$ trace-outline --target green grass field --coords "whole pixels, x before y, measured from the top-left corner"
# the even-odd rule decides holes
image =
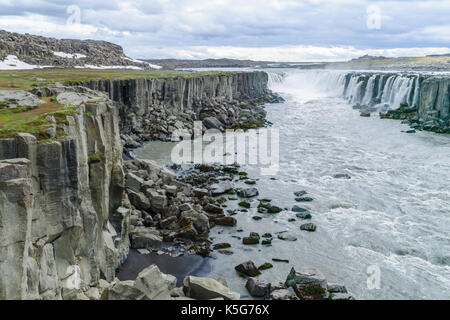
[[[116,69],[99,70],[93,69],[35,69],[31,70],[12,70],[0,71],[0,90],[28,90],[33,88],[52,85],[57,82],[61,82],[72,81],[77,82],[93,80],[115,80],[138,79],[144,78],[149,79],[187,78],[191,78],[209,75],[221,75],[230,74],[230,72],[193,72],[171,71],[147,71]]]

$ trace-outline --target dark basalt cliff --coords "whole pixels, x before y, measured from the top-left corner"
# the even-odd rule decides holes
[[[79,84],[95,90],[107,92],[111,99],[119,103],[122,137],[127,147],[136,147],[144,140],[172,140],[174,131],[185,129],[192,133],[193,127],[193,121],[202,120],[206,128],[222,129],[229,127],[246,125],[250,127],[264,124],[266,112],[258,106],[266,102],[278,102],[282,99],[268,90],[268,75],[264,72],[239,72],[222,75],[212,75],[187,78],[177,78],[162,80],[154,79],[108,80],[92,81]]]

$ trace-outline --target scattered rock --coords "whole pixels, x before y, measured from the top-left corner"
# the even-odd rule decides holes
[[[259,194],[258,190],[255,188],[245,188],[247,189],[242,189],[238,191],[238,196],[242,197],[243,198],[250,198],[258,196]]]
[[[236,225],[237,224],[237,220],[235,218],[227,216],[223,216],[225,217],[216,218],[214,221],[216,225],[225,226],[229,226],[231,227]]]
[[[219,244],[215,244],[213,247],[214,250],[225,249],[232,247],[231,246],[231,244],[227,243],[217,243]]]
[[[317,226],[311,223],[306,223],[308,224],[304,224],[300,226],[300,230],[311,232],[317,231],[316,230]]]
[[[251,296],[254,297],[260,298],[265,297],[269,297],[270,293],[270,289],[271,285],[267,282],[262,280],[256,280],[252,278],[249,278],[246,283],[246,287]]]
[[[250,277],[254,277],[260,275],[261,273],[254,263],[252,261],[248,261],[243,263],[242,263],[235,267],[235,270],[242,274]]]
[[[348,174],[335,174],[333,177],[337,179],[351,179],[351,176]]]
[[[265,263],[258,267],[259,270],[266,270],[274,267],[273,266],[271,263],[265,262],[267,263]]]

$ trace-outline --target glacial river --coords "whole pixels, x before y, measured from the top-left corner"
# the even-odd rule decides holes
[[[295,213],[287,211],[274,215],[257,214],[255,199],[249,212],[240,212],[235,217],[238,221],[237,228],[215,227],[211,233],[214,243],[229,242],[234,255],[227,256],[217,253],[211,262],[212,270],[210,276],[224,277],[233,291],[241,292],[243,298],[250,298],[245,288],[245,280],[237,276],[234,266],[247,260],[253,260],[257,266],[267,261],[273,263],[275,268],[264,271],[260,277],[273,283],[285,280],[292,265],[318,268],[330,282],[344,284],[357,299],[450,299],[450,136],[427,132],[405,133],[410,127],[395,120],[382,120],[376,115],[365,119],[332,90],[308,79],[317,78],[317,71],[287,71],[283,80],[270,85],[286,99],[285,103],[266,105],[267,117],[280,132],[280,169],[276,176],[261,175],[259,166],[245,166],[241,169],[248,172],[251,178],[257,179],[256,187],[261,195],[257,198],[271,198],[274,205],[290,209],[294,204],[311,209],[313,223],[317,226],[317,232],[300,231],[299,227],[304,221],[287,222],[291,218],[295,218]],[[293,243],[275,239],[271,247],[255,246],[244,246],[237,237],[247,236],[252,231],[262,234],[287,231],[299,239]],[[153,142],[136,151],[138,157],[154,159],[162,163],[168,163],[172,143]],[[304,203],[295,203],[294,191],[306,190],[315,201]],[[352,179],[337,179],[332,176],[343,173],[350,175]],[[288,259],[290,264],[271,262],[272,258]],[[229,209],[237,208],[237,201],[228,201]],[[264,218],[258,222],[251,218],[256,215]]]

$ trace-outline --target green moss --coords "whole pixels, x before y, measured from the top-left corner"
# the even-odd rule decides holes
[[[96,152],[98,153],[89,154],[88,157],[88,163],[90,164],[99,163],[103,161],[104,161],[104,154],[101,152]]]

